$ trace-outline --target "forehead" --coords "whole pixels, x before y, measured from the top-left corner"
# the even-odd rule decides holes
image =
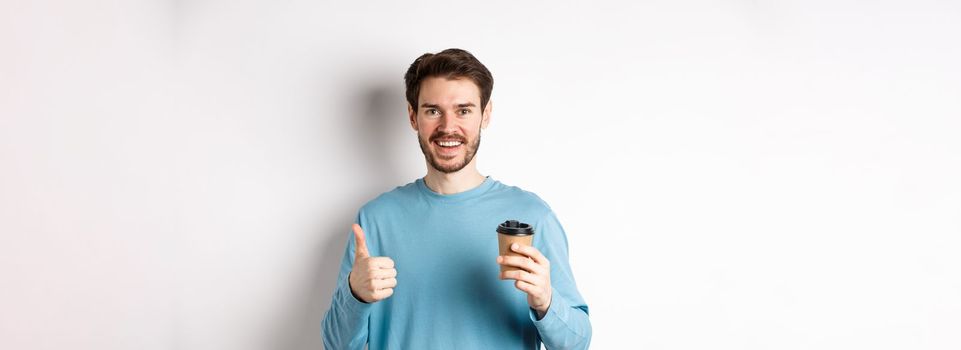
[[[448,79],[443,77],[431,77],[424,79],[421,83],[418,101],[419,104],[427,103],[441,105],[454,105],[471,102],[478,106],[480,102],[480,92],[479,88],[471,79],[463,78]]]

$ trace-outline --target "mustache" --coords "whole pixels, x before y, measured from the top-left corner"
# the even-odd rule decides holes
[[[441,132],[436,132],[429,137],[429,141],[432,142],[438,139],[457,140],[463,143],[467,143],[466,137],[458,134],[454,134]]]

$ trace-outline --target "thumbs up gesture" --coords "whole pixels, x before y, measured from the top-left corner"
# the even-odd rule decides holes
[[[397,284],[396,277],[397,273],[393,260],[388,257],[371,257],[366,244],[365,232],[358,224],[353,224],[353,230],[355,238],[355,260],[349,276],[350,289],[356,298],[366,303],[373,303],[390,297],[393,293],[393,289]]]

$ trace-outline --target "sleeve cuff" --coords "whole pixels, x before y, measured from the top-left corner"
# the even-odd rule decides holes
[[[569,304],[559,295],[556,290],[553,290],[551,304],[542,319],[538,320],[536,310],[529,308],[529,315],[531,320],[534,324],[541,334],[550,333],[554,330],[566,328],[565,320],[569,317],[569,313],[571,308]]]
[[[344,306],[349,313],[357,315],[364,316],[370,312],[373,304],[364,303],[356,298],[351,291],[349,281],[344,281],[335,296],[340,305]]]

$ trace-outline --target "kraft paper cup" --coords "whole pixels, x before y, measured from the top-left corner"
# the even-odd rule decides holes
[[[509,248],[513,243],[517,243],[521,245],[531,246],[533,238],[534,232],[533,228],[528,224],[520,222],[516,220],[508,220],[499,225],[497,229],[499,248],[499,255],[504,256],[526,256],[513,251]],[[501,272],[511,271],[520,269],[516,267],[501,265]]]

